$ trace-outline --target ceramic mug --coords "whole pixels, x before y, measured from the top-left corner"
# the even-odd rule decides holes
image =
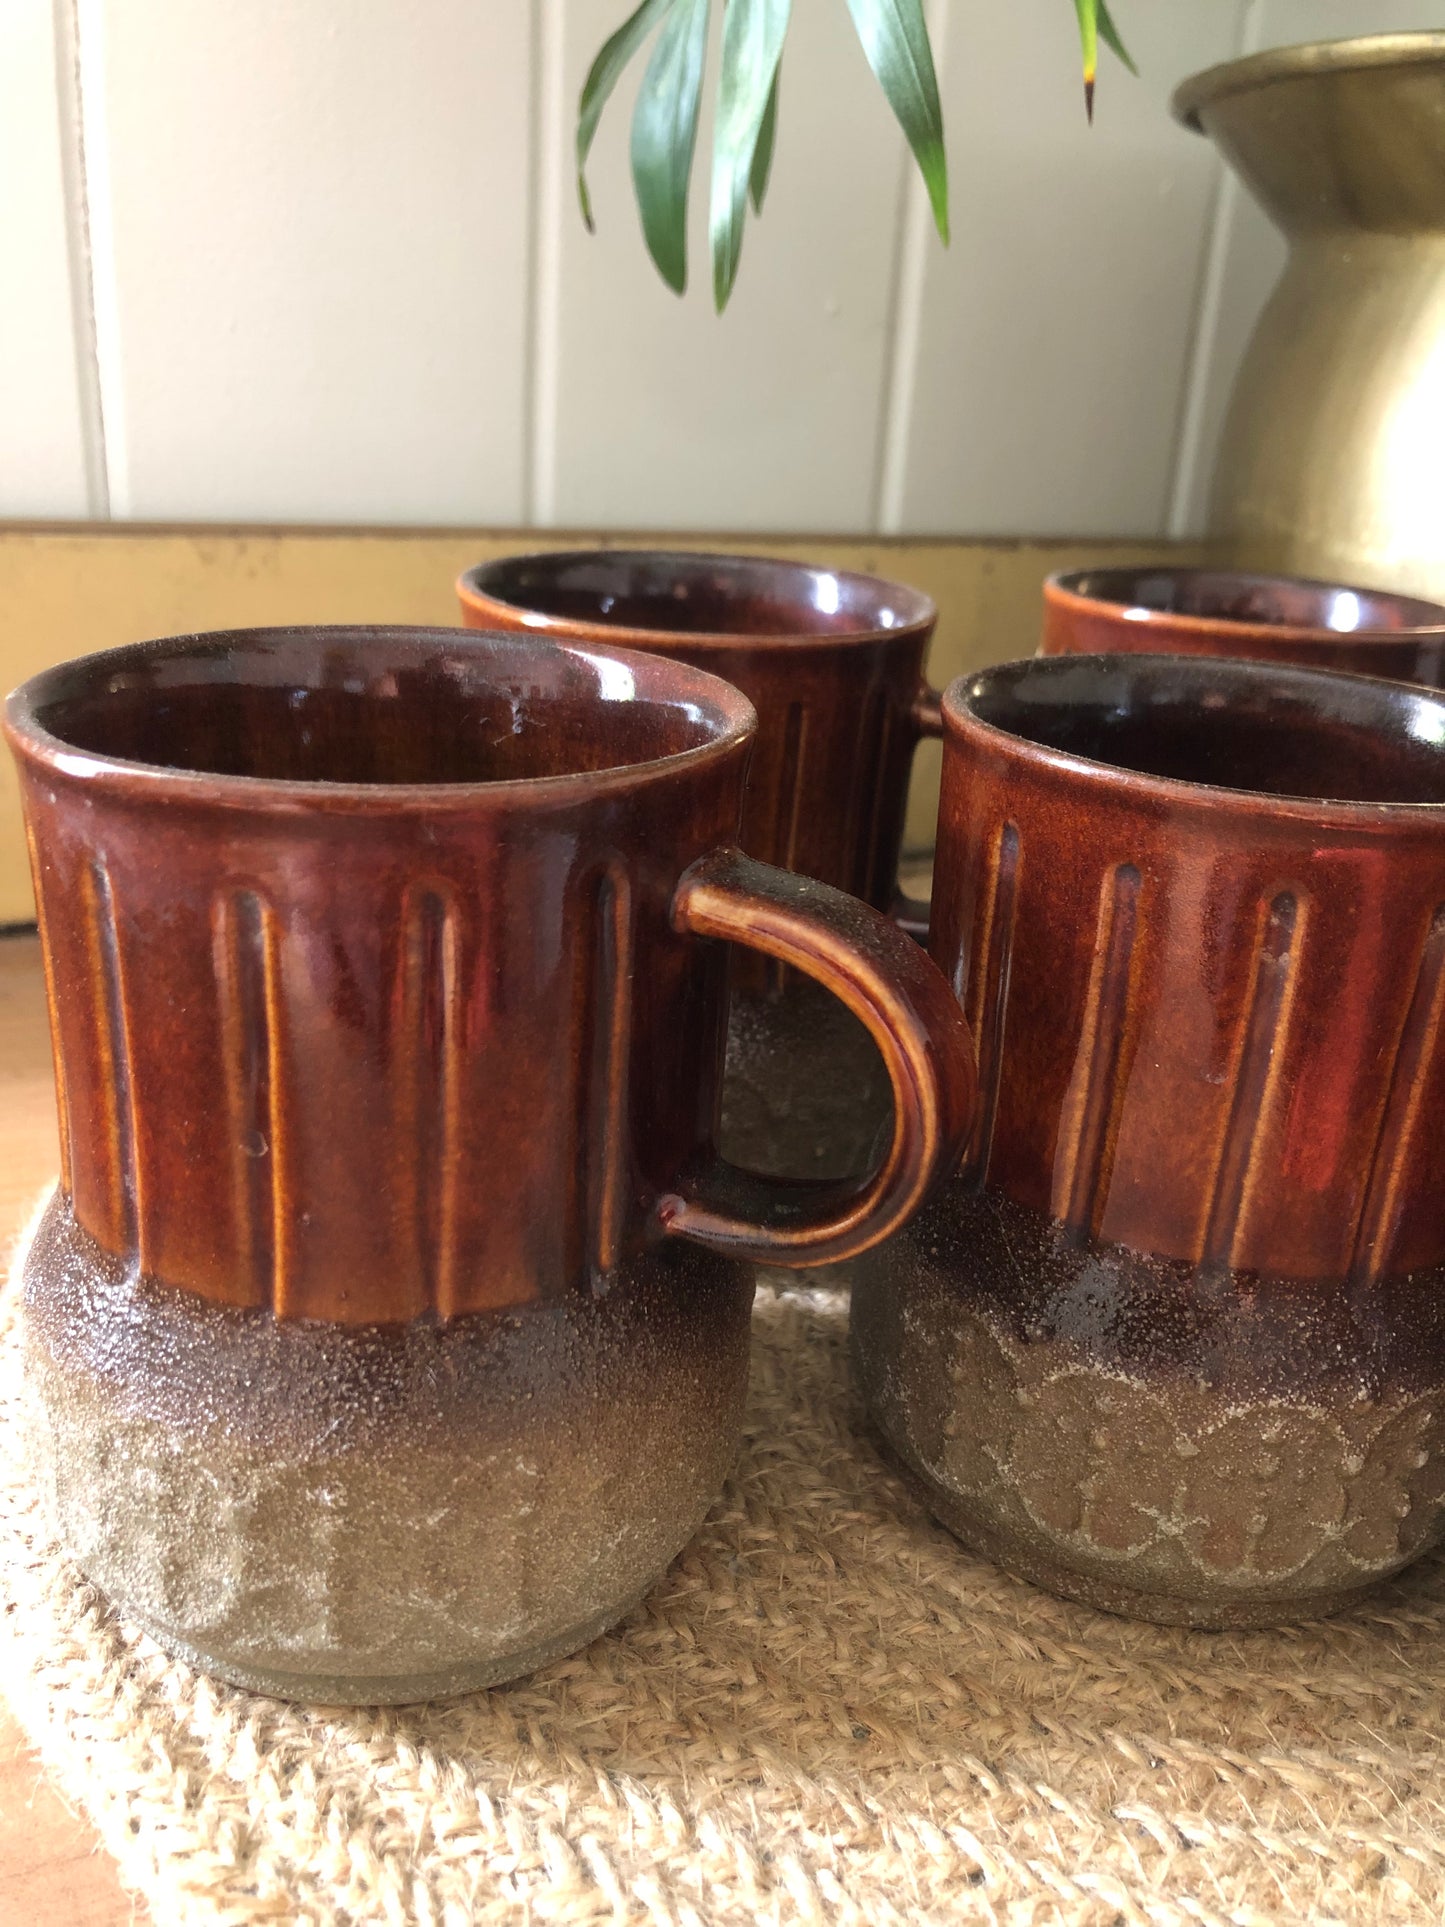
[[[1445,686],[1445,607],[1402,594],[1308,580],[1217,569],[1143,565],[1051,575],[1044,584],[1044,615],[1040,654],[1136,652],[1232,657],[1374,675],[1436,687]]]
[[[980,1052],[979,1120],[959,1174],[887,1250],[854,1266],[854,1360],[876,1425],[947,1526],[1018,1574],[1109,1610],[1201,1626],[1260,1624],[1337,1609],[1439,1539],[1445,1519],[1445,700],[1385,681],[1186,657],[1035,658],[954,682],[944,698],[945,753],[931,945],[972,1021]]]
[[[233,1682],[288,1696],[367,1702],[428,1697],[517,1675],[585,1641],[630,1607],[688,1538],[721,1484],[738,1436],[747,1365],[752,1260],[793,1265],[840,1257],[897,1227],[956,1156],[974,1095],[972,1049],[954,999],[922,951],[873,910],[744,856],[735,846],[754,713],[726,683],[660,658],[444,630],[294,629],[179,638],[85,657],[31,679],[7,706],[31,844],[59,1084],[63,1175],[24,1266],[27,1370],[39,1458],[61,1534],[94,1582],[169,1648]],[[712,1154],[727,991],[724,937],[808,970],[859,1014],[890,1067],[897,1127],[877,1173],[832,1191],[745,1178]]]
[[[597,550],[521,555],[474,567],[457,583],[464,622],[483,629],[512,629],[645,650],[712,671],[742,690],[758,711],[759,726],[744,808],[742,844],[751,855],[845,890],[880,909],[897,908],[898,864],[913,753],[922,736],[939,734],[937,697],[923,678],[923,659],[938,613],[930,598],[898,583],[781,560],[668,551]],[[849,1011],[803,976],[742,954],[735,960],[722,1140],[726,1154],[752,1169],[778,1174],[839,1178],[867,1168],[888,1117],[889,1089],[878,1055]],[[915,926],[919,906],[905,906]]]

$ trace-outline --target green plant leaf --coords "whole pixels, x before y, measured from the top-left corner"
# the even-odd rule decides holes
[[[932,53],[921,0],[847,0],[867,59],[904,131],[924,179],[938,232],[946,245],[949,236],[947,176],[942,117]]]
[[[1139,70],[1123,41],[1112,19],[1106,0],[1098,0],[1097,27],[1099,36],[1132,75],[1139,78]]]
[[[584,171],[600,117],[620,75],[643,41],[672,4],[672,0],[644,0],[602,47],[590,67],[579,100],[576,139],[577,186],[584,222],[589,232],[596,230]]]
[[[750,176],[750,193],[755,213],[761,213],[770,177],[776,136],[780,73],[780,64],[775,73],[754,152]]]
[[[1137,77],[1138,70],[1123,41],[1113,20],[1106,0],[1075,0],[1080,32],[1083,60],[1086,112],[1092,124],[1098,42],[1101,38],[1127,69]]]
[[[740,258],[750,182],[763,125],[768,112],[791,11],[791,0],[727,0],[722,32],[721,71],[714,138],[710,222],[715,306],[721,314],[733,288]]]
[[[1097,63],[1098,11],[1099,0],[1075,0],[1081,42],[1086,110],[1090,124],[1093,119],[1093,104]]]
[[[639,89],[632,122],[631,155],[634,186],[648,249],[663,279],[679,294],[685,291],[687,198],[699,116],[701,84],[706,52],[709,0],[673,0]]]

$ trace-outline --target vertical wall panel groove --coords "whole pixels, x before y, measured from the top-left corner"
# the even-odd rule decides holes
[[[66,205],[66,223],[77,386],[84,459],[87,508],[91,519],[109,519],[110,493],[103,401],[98,352],[84,120],[78,0],[53,0],[56,45],[57,91]]]
[[[530,257],[529,322],[529,365],[526,472],[526,513],[529,523],[547,528],[557,522],[557,445],[558,433],[562,225],[567,209],[568,158],[570,153],[565,65],[564,0],[533,0],[533,116],[536,129]]]
[[[112,184],[112,142],[107,105],[107,65],[106,0],[60,0],[73,8],[72,25],[79,151],[82,179],[96,423],[101,435],[97,450],[103,473],[107,513],[123,517],[131,514],[128,432]]]
[[[1241,312],[1254,306],[1235,254],[1239,223],[1252,220],[1244,191],[1233,171],[1220,166],[1213,196],[1180,414],[1166,532],[1177,540],[1204,532],[1207,490],[1222,421],[1224,395],[1249,326]],[[1261,0],[1247,0],[1241,14],[1237,52],[1244,56],[1260,46]],[[1263,253],[1269,258],[1270,244],[1266,240]]]
[[[74,165],[67,118],[67,74],[58,14],[67,0],[5,0],[0,7],[0,289],[0,516],[82,517],[96,510],[87,482],[85,399],[82,379],[87,347],[80,334],[72,231]]]
[[[892,261],[892,284],[872,526],[880,533],[894,533],[901,529],[911,421],[918,370],[920,322],[925,286],[928,248],[937,241],[928,195],[911,157],[905,148],[899,182],[897,242]],[[944,71],[951,0],[937,0],[926,10],[937,70]],[[944,102],[945,127],[949,108]]]
[[[1198,477],[1206,435],[1206,403],[1224,299],[1230,233],[1241,191],[1236,176],[1220,165],[1210,199],[1205,241],[1191,331],[1186,351],[1168,508],[1167,533],[1180,539],[1195,531],[1195,506],[1199,493]],[[1236,51],[1240,55],[1253,50],[1258,26],[1258,0],[1245,0]]]

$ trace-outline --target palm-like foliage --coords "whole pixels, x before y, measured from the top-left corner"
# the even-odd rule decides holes
[[[711,0],[643,0],[596,55],[580,96],[576,136],[579,197],[586,226],[594,227],[584,169],[601,114],[623,70],[649,38],[655,37],[633,113],[631,147],[633,181],[647,247],[665,282],[680,294],[686,288],[686,211],[699,119]],[[709,222],[715,303],[719,314],[727,304],[738,270],[748,203],[760,213],[771,167],[778,110],[780,64],[791,15],[791,0],[723,0],[721,63],[713,145]],[[922,0],[846,0],[865,54],[905,134],[924,179],[939,236],[948,241],[948,189],[942,113]],[[1098,43],[1100,39],[1132,72],[1136,71],[1104,0],[1074,0],[1082,48],[1086,108],[1092,121]]]

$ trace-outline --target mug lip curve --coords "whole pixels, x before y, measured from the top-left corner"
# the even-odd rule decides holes
[[[64,677],[93,677],[168,654],[177,659],[212,659],[275,639],[432,645],[460,655],[482,639],[521,652],[557,651],[586,661],[599,653],[592,641],[424,625],[304,624],[193,632],[129,643],[67,659],[35,673],[10,692],[4,706],[4,732],[13,752],[72,781],[105,779],[110,787],[221,806],[293,813],[330,810],[358,814],[395,814],[399,809],[446,813],[566,804],[650,786],[748,748],[757,731],[757,712],[749,699],[722,678],[694,666],[639,652],[602,645],[601,653],[649,681],[678,683],[695,691],[696,706],[711,705],[718,731],[702,743],[647,760],[539,776],[438,783],[335,782],[193,770],[83,749],[48,730],[36,712]]]
[[[639,645],[649,652],[681,647],[713,649],[846,647],[893,642],[930,634],[938,619],[938,604],[924,591],[891,578],[786,557],[671,547],[601,546],[586,548],[527,550],[472,565],[457,576],[455,590],[461,605],[486,616],[499,607],[522,615],[527,632],[543,635],[617,639],[617,646]],[[676,630],[553,615],[489,591],[478,579],[488,571],[518,564],[566,564],[607,559],[731,567],[739,573],[751,570],[779,571],[798,576],[827,575],[842,583],[883,589],[912,608],[908,619],[893,627],[858,625],[839,629],[796,632],[748,632],[717,629]]]
[[[1127,652],[1020,658],[963,673],[944,690],[941,704],[947,735],[963,739],[975,734],[986,742],[1008,745],[1023,762],[1074,776],[1096,788],[1125,791],[1131,798],[1152,800],[1177,811],[1184,805],[1211,814],[1260,813],[1321,827],[1355,830],[1404,826],[1441,830],[1445,825],[1445,803],[1312,797],[1241,788],[1146,772],[1035,741],[977,714],[964,700],[971,688],[987,679],[1021,671],[1046,679],[1086,665],[1132,677],[1165,669],[1224,682],[1299,684],[1329,693],[1329,685],[1360,685],[1372,692],[1392,692],[1398,698],[1431,702],[1445,714],[1445,695],[1425,688],[1361,674],[1349,674],[1301,665],[1277,665],[1246,660]]]
[[[1367,646],[1445,640],[1445,606],[1432,604],[1429,599],[1396,591],[1274,572],[1190,564],[1176,566],[1165,562],[1153,565],[1104,565],[1053,572],[1044,579],[1044,599],[1053,605],[1082,612],[1123,610],[1137,605],[1084,592],[1076,585],[1087,576],[1105,574],[1140,576],[1157,574],[1183,578],[1212,575],[1246,584],[1274,584],[1371,596],[1438,608],[1439,622],[1407,625],[1395,629],[1367,628],[1351,631],[1337,631],[1304,624],[1273,623],[1216,615],[1148,609],[1138,621],[1142,631],[1166,623],[1189,634],[1224,640],[1238,637],[1244,630],[1259,633],[1262,644],[1277,638],[1281,648],[1301,643],[1341,648],[1363,643]]]
[[[1424,64],[1445,60],[1445,32],[1437,29],[1406,29],[1328,40],[1311,40],[1262,50],[1204,68],[1179,83],[1169,101],[1172,117],[1191,131],[1204,133],[1202,113],[1226,97],[1279,81],[1328,74]]]

